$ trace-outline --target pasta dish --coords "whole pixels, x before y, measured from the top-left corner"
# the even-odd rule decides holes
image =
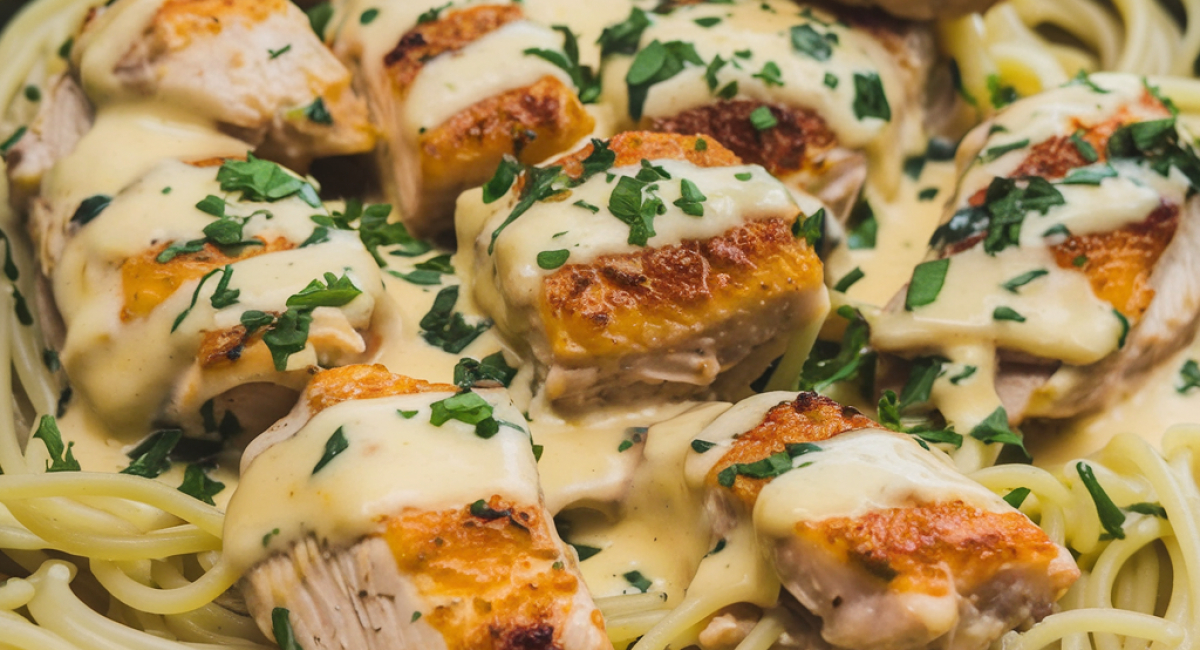
[[[1200,479],[1200,3],[1193,0],[332,0],[28,0],[0,34],[3,277],[0,290],[0,442],[0,649],[244,649],[651,650],[1180,650],[1200,648]]]

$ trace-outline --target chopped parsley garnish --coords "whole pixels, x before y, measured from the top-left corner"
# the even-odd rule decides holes
[[[1072,259],[1072,266],[1079,268],[1085,266],[1088,260],[1087,256],[1081,254]]]
[[[652,581],[646,578],[638,571],[634,570],[623,574],[624,579],[641,592],[645,594],[652,585]]]
[[[410,623],[414,623],[421,618],[422,614],[420,611],[414,611],[411,617],[410,622]]]
[[[572,205],[582,208],[591,212],[595,214],[599,212],[600,208],[583,200],[578,200]]]
[[[763,81],[766,86],[785,86],[784,82],[782,78],[782,72],[776,63],[772,61],[768,61],[764,65],[761,71],[752,76]]]
[[[793,50],[818,61],[826,61],[832,56],[832,46],[836,41],[836,35],[830,33],[822,34],[813,28],[810,23],[790,27],[790,37]]]
[[[50,372],[56,372],[61,369],[61,363],[57,353],[55,350],[47,348],[43,352],[42,359],[45,366]]]
[[[758,131],[763,131],[773,128],[778,125],[778,121],[770,108],[764,105],[758,107],[752,111],[749,117],[752,126]]]
[[[314,467],[312,471],[314,475],[326,466],[337,456],[349,448],[349,442],[345,436],[343,427],[338,427],[326,442],[323,453],[321,457]]]
[[[916,266],[907,290],[905,301],[906,310],[911,311],[917,307],[925,306],[935,302],[943,287],[950,263],[950,257],[937,260],[924,262]]]
[[[844,292],[848,291],[852,286],[866,276],[860,267],[856,267],[840,279],[833,287],[835,291]]]
[[[919,357],[913,362],[908,379],[899,396],[898,408],[904,409],[912,405],[928,402],[934,382],[943,373],[943,367],[947,360],[941,357],[933,356]]]
[[[1125,514],[1115,504],[1107,494],[1097,479],[1091,467],[1084,462],[1080,461],[1075,464],[1078,475],[1092,498],[1101,524],[1107,534],[1116,539],[1125,539],[1125,534],[1123,528],[1126,518]]]
[[[417,410],[397,410],[397,414],[401,416],[404,419],[411,419],[417,415],[419,411]]]
[[[201,277],[192,295],[189,306],[178,315],[172,325],[171,332],[175,332],[177,329],[187,317],[195,306],[200,292],[207,280],[217,274],[222,272],[221,267],[210,271]]]
[[[287,44],[281,48],[274,50],[268,48],[269,59],[274,59],[291,50],[291,44]]]
[[[978,370],[977,366],[967,365],[960,373],[950,378],[950,382],[954,385],[959,385],[964,381],[975,374]]]
[[[112,197],[107,195],[98,194],[86,198],[82,201],[69,221],[80,226],[88,224],[93,220],[111,204]]]
[[[461,358],[453,370],[453,380],[456,385],[462,388],[471,388],[484,381],[492,381],[508,387],[518,370],[508,365],[502,352],[496,352],[478,361],[470,358]]]
[[[1082,130],[1078,130],[1070,136],[1069,140],[1086,162],[1091,163],[1096,162],[1099,158],[1098,152],[1089,142],[1082,137],[1086,133]]]
[[[985,163],[991,162],[1010,152],[1016,151],[1026,147],[1030,144],[1028,139],[1024,139],[1019,141],[1007,144],[994,146],[987,149],[980,155],[980,159]]]
[[[993,180],[987,189],[983,206],[962,208],[945,224],[938,228],[931,239],[931,246],[939,248],[985,233],[984,250],[990,255],[1019,244],[1022,225],[1027,214],[1033,210],[1045,215],[1051,207],[1065,204],[1065,200],[1060,191],[1042,177],[1015,179],[997,177]]]
[[[1095,186],[1100,185],[1104,179],[1117,177],[1117,172],[1109,164],[1073,169],[1060,183],[1064,185],[1090,185]]]
[[[72,449],[74,442],[70,442],[64,446],[61,435],[56,423],[56,419],[50,415],[42,415],[36,431],[32,437],[43,441],[49,454],[50,458],[46,463],[46,472],[80,471],[81,467],[73,455]]]
[[[815,250],[820,248],[824,235],[824,227],[826,215],[824,208],[820,208],[810,216],[799,215],[793,224],[792,229],[793,236],[798,237],[803,237],[809,247]]]
[[[566,180],[560,165],[546,168],[534,167],[525,167],[525,182],[518,201],[506,219],[492,232],[488,250],[489,255],[493,253],[496,241],[500,234],[514,221],[522,215],[537,202],[558,194],[565,190],[555,184]]]
[[[279,528],[274,528],[263,536],[262,540],[262,544],[264,548],[268,547],[272,538],[278,536],[281,532]]]
[[[472,516],[490,521],[511,516],[511,510],[498,510],[491,508],[484,499],[480,499],[469,505],[469,512]]]
[[[837,76],[831,73],[826,72],[824,76],[823,81],[825,86],[831,89],[836,89],[839,84],[839,80]]]
[[[524,54],[536,56],[545,60],[565,71],[577,88],[580,101],[584,104],[595,103],[601,92],[601,81],[595,70],[590,66],[580,64],[579,48],[576,36],[569,28],[563,25],[554,25],[553,29],[563,34],[564,44],[562,54],[556,51],[539,48],[530,48],[523,51]]]
[[[563,249],[556,250],[542,251],[537,254],[536,259],[537,264],[541,269],[548,270],[554,270],[564,265],[570,256],[569,250]]]
[[[169,456],[182,437],[182,431],[178,429],[169,429],[156,432],[147,438],[127,454],[133,461],[119,473],[140,476],[146,478],[155,478],[172,467]]]
[[[13,133],[0,144],[0,155],[6,155],[11,148],[27,133],[27,126],[19,126]]]
[[[737,180],[745,182],[750,180],[753,178],[753,174],[749,172],[744,172],[742,173],[735,173],[734,176]]]
[[[698,439],[692,441],[690,445],[692,450],[698,453],[705,453],[717,445],[715,443]]]
[[[453,396],[431,404],[430,424],[439,427],[452,420],[475,426],[475,434],[482,438],[491,438],[498,430],[498,424],[493,417],[493,406],[482,397],[468,389]]]
[[[840,348],[836,354],[823,358],[816,354],[810,355],[803,367],[800,380],[800,389],[810,391],[821,391],[837,382],[854,380],[862,374],[873,371],[874,356],[869,349],[869,327],[866,321],[858,311],[847,305],[837,309],[837,314],[848,322],[844,331]]]
[[[508,193],[522,167],[520,163],[509,154],[505,154],[490,180],[483,185],[483,203],[489,204],[494,202]]]
[[[1179,394],[1187,394],[1193,389],[1200,388],[1200,365],[1195,359],[1189,359],[1184,363],[1179,372],[1182,383],[1175,388]]]
[[[1112,311],[1113,315],[1117,318],[1120,326],[1120,330],[1118,342],[1118,349],[1122,349],[1125,345],[1130,328],[1130,323],[1124,314],[1114,308]]]
[[[630,230],[627,242],[633,245],[646,246],[649,239],[656,235],[653,222],[655,217],[666,212],[666,205],[654,193],[658,186],[634,177],[622,176],[610,196],[608,209],[615,217],[628,225]]]
[[[309,309],[319,307],[342,307],[363,293],[345,273],[339,278],[332,273],[326,272],[324,276],[325,283],[318,279],[311,281],[305,288],[289,297],[286,302],[286,306]]]
[[[1019,288],[1037,279],[1045,276],[1049,274],[1048,270],[1044,269],[1035,269],[1015,277],[1001,285],[1004,289],[1014,294],[1019,293]]]
[[[1083,70],[1079,70],[1075,77],[1064,86],[1083,85],[1088,87],[1094,92],[1102,94],[1107,94],[1111,92],[1099,86],[1093,82],[1087,72]]]
[[[708,147],[705,139],[701,137],[697,137],[694,146],[694,151],[706,151]]]
[[[809,453],[822,451],[820,447],[812,443],[788,443],[784,451],[775,453],[765,458],[749,463],[735,463],[718,472],[717,479],[718,484],[727,488],[732,488],[738,475],[753,479],[768,479],[777,477],[794,469],[792,460]]]
[[[848,219],[846,244],[849,249],[854,250],[875,249],[878,229],[878,223],[872,208],[867,200],[861,199],[852,209]]]
[[[325,104],[323,98],[317,97],[314,101],[303,109],[303,116],[313,123],[324,125],[333,125],[333,118]]]
[[[40,89],[35,85],[26,85],[24,88],[23,93],[26,99],[31,102],[37,102],[41,100],[42,96]]]
[[[1003,497],[1004,501],[1014,508],[1019,508],[1024,502],[1027,497],[1031,494],[1030,488],[1020,487],[1013,490]]]
[[[419,15],[417,22],[417,24],[424,24],[438,20],[442,12],[453,4],[452,2],[448,2],[442,5],[432,8]]]
[[[325,31],[333,15],[334,10],[330,2],[324,1],[309,8],[306,11],[310,24],[314,32],[323,40],[325,35]]]
[[[307,337],[312,320],[311,310],[307,309],[294,310],[289,308],[279,318],[275,320],[272,328],[263,335],[263,341],[267,346],[272,355],[273,363],[276,370],[281,371],[286,370],[288,360],[292,354],[296,354],[304,349],[307,343]],[[246,323],[246,314],[243,314],[242,323]]]
[[[459,296],[459,286],[444,287],[437,295],[429,312],[423,316],[420,322],[422,338],[429,344],[454,354],[462,351],[483,332],[490,328],[492,324],[490,320],[484,320],[474,325],[469,325],[462,314],[453,310]]]
[[[1042,233],[1042,238],[1047,238],[1060,235],[1069,238],[1071,234],[1068,228],[1063,224],[1056,224]]]
[[[1137,502],[1122,508],[1126,511],[1160,518],[1165,520],[1169,519],[1168,515],[1164,507],[1160,503],[1142,502]]]
[[[1020,323],[1026,322],[1026,318],[1018,312],[1011,308],[1006,306],[1001,306],[994,309],[993,314],[993,319],[997,321],[1010,321]]]
[[[637,54],[625,78],[628,90],[628,111],[630,118],[636,121],[641,119],[645,102],[650,88],[673,77],[682,71],[688,62],[701,67],[705,65],[692,44],[681,41],[670,41],[666,43],[654,40]]]
[[[1002,83],[999,74],[988,75],[987,82],[991,103],[993,107],[998,109],[1008,105],[1016,101],[1020,96],[1014,87]]]
[[[920,445],[928,450],[928,443],[941,444],[947,444],[957,448],[961,447],[963,437],[951,428],[934,428],[927,422],[923,422],[910,426],[903,424],[901,417],[901,408],[899,404],[899,399],[893,391],[885,389],[878,403],[878,422],[888,429],[913,436]]]
[[[232,277],[233,270],[231,265],[226,265],[221,270],[221,275],[216,288],[210,300],[213,307],[217,309],[222,309],[238,303],[240,294],[240,290],[234,289],[229,289],[229,283]]]
[[[856,118],[860,120],[871,117],[887,121],[891,120],[891,110],[882,83],[878,74],[873,72],[865,74],[854,72],[855,98],[853,104],[853,108]]]
[[[717,98],[727,100],[735,97],[739,92],[739,87],[737,81],[732,81],[723,87],[717,93]]]
[[[624,21],[604,28],[598,42],[601,48],[601,57],[606,57],[612,54],[633,54],[637,51],[641,36],[647,27],[651,24],[648,16],[644,10],[635,7]]]
[[[185,471],[184,479],[178,489],[184,493],[210,505],[216,505],[212,497],[222,491],[226,486],[222,483],[212,479],[208,476],[203,466],[196,464],[189,464]]]
[[[281,650],[304,650],[296,640],[295,634],[289,619],[290,610],[280,607],[275,607],[272,611],[272,630],[277,644]],[[323,3],[325,6],[329,3]]]
[[[918,192],[918,199],[922,201],[927,201],[931,200],[935,198],[939,192],[939,189],[934,187],[924,188]]]
[[[695,217],[704,217],[704,208],[703,203],[708,199],[699,189],[693,181],[686,179],[681,179],[681,197],[672,203],[681,209],[685,214]]]
[[[367,25],[373,22],[379,16],[379,9],[375,8],[371,8],[361,12],[359,19],[360,24]]]
[[[693,21],[696,24],[704,28],[710,28],[722,22],[721,17],[701,17],[703,18],[698,18]]]
[[[314,188],[307,182],[288,173],[280,166],[272,162],[257,158],[249,152],[246,161],[231,159],[225,161],[217,172],[217,179],[222,190],[228,192],[241,191],[241,201],[275,202],[295,195],[312,207],[317,208],[322,206]]]
[[[970,435],[974,438],[989,444],[999,443],[1012,445],[1020,449],[1025,456],[1029,457],[1021,436],[1009,427],[1007,412],[1001,405],[971,431]]]

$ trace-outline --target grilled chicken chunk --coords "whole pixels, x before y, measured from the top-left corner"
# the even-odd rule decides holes
[[[801,232],[807,217],[823,210],[816,198],[794,196],[760,166],[746,165],[712,139],[628,131],[607,142],[598,141],[546,168],[526,168],[516,180],[515,189],[491,204],[484,203],[479,190],[463,195],[458,216],[460,254],[474,257],[459,266],[475,269],[475,298],[517,350],[536,363],[545,396],[557,405],[573,409],[600,403],[710,394],[718,380],[744,386],[785,350],[793,336],[820,322],[829,306],[819,259]]]
[[[1200,313],[1200,204],[1192,195],[1200,184],[1200,163],[1189,135],[1176,122],[1170,109],[1141,78],[1106,74],[1083,79],[1010,106],[966,137],[958,155],[961,177],[957,192],[931,243],[935,260],[919,267],[917,275],[943,266],[944,279],[933,300],[919,298],[913,306],[913,286],[928,292],[927,280],[915,277],[907,294],[910,311],[902,311],[898,297],[891,312],[872,323],[872,343],[879,349],[909,357],[924,354],[958,355],[950,347],[999,349],[999,370],[993,380],[1011,421],[1033,416],[1069,417],[1099,406],[1105,400],[1132,385],[1194,336]]]
[[[241,585],[251,612],[265,633],[281,632],[275,619],[282,608],[299,644],[306,649],[590,650],[610,647],[601,617],[580,577],[575,557],[558,536],[540,497],[536,463],[523,417],[500,388],[458,392],[455,386],[428,383],[389,373],[383,366],[352,366],[317,373],[293,412],[252,444],[243,461],[243,476],[226,518],[226,554],[246,572]]]
[[[798,15],[795,2],[774,0],[761,3],[669,3],[670,13],[645,13],[637,9],[622,26],[611,28],[604,77],[604,100],[627,126],[689,135],[704,134],[714,137],[748,163],[760,164],[789,184],[816,195],[840,218],[846,217],[866,179],[869,163],[885,193],[894,190],[909,141],[919,132],[926,77],[934,54],[927,31],[884,18],[847,16],[848,23],[819,7],[804,5]],[[615,37],[626,32],[641,36],[632,45]],[[664,56],[667,63],[654,66]]]
[[[347,20],[337,35],[335,49],[353,66],[386,142],[380,150],[380,167],[391,171],[383,180],[390,196],[401,209],[406,224],[422,237],[451,232],[454,202],[461,191],[484,183],[506,153],[532,164],[567,150],[593,131],[594,122],[577,97],[572,77],[548,60],[525,52],[536,49],[563,58],[563,37],[550,28],[531,21],[520,3],[483,3],[446,7],[431,1],[416,2],[395,0],[383,3],[347,2],[345,12],[354,17],[367,10],[378,13],[371,21]]]
[[[370,359],[379,343],[376,326],[394,314],[391,301],[384,294],[378,265],[354,232],[314,226],[310,216],[327,212],[311,186],[274,164],[251,157],[248,161],[228,160],[202,167],[168,160],[115,197],[98,196],[85,201],[72,223],[73,234],[52,279],[55,302],[65,324],[66,338],[60,357],[73,386],[113,427],[147,427],[153,422],[173,423],[198,434],[212,427],[201,414],[217,398],[214,415],[220,421],[227,410],[244,423],[278,419],[308,379],[309,367],[339,365]],[[113,367],[127,369],[117,387],[110,380]]]
[[[304,13],[287,0],[165,0],[161,2],[123,2],[98,10],[85,26],[72,51],[72,61],[91,100],[99,105],[151,97],[197,119],[208,121],[259,149],[260,154],[302,170],[313,157],[368,152],[374,144],[374,131],[367,119],[366,104],[350,89],[351,75],[313,32]]]
[[[30,199],[38,193],[42,178],[58,161],[72,151],[93,123],[92,108],[82,90],[72,76],[61,74],[50,80],[38,106],[37,114],[24,133],[12,146],[5,155],[6,170],[9,182],[9,203],[18,211],[24,211]]]
[[[855,410],[813,393],[766,393],[741,402],[698,434],[687,466],[689,484],[704,485],[719,522],[749,516],[784,586],[808,612],[820,618],[820,636],[832,646],[859,650],[937,648],[952,650],[982,650],[1007,630],[1045,616],[1080,574],[1067,550],[1053,543],[1037,526],[994,494],[958,473],[940,452],[924,450],[908,435],[883,430]]]

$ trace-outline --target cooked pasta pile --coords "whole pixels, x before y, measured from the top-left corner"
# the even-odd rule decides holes
[[[2,202],[0,221],[6,247],[5,282],[0,283],[0,366],[13,368],[0,378],[0,421],[0,574],[0,649],[271,647],[231,588],[241,577],[222,556],[223,510],[184,493],[166,481],[105,472],[54,471],[73,457],[73,448],[31,436],[71,396],[42,338],[33,256],[22,218]],[[994,462],[994,455],[968,437],[955,460],[971,477],[1021,509],[1053,539],[1075,553],[1084,575],[1060,603],[1061,609],[1025,631],[1009,632],[997,644],[1006,650],[1045,648],[1115,650],[1200,648],[1200,424],[1178,424],[1163,434],[1157,447],[1146,441],[1158,433],[1118,434],[1096,454],[1047,467]],[[1145,75],[1191,119],[1200,118],[1200,85],[1192,69],[1200,51],[1200,0],[1184,0],[1180,17],[1174,4],[1145,0],[1119,0],[1111,4],[1090,0],[1005,0],[986,13],[937,23],[943,57],[954,61],[962,91],[975,111],[963,120],[978,122],[996,110],[989,98],[1001,87],[1026,97],[1067,83],[1079,71],[1120,71]],[[0,104],[7,106],[0,135],[6,137],[31,118],[33,108],[21,99],[23,90],[66,68],[58,49],[74,35],[94,0],[34,0],[9,24],[0,40]],[[754,600],[755,585],[726,589],[712,568],[683,601],[655,592],[597,597],[613,644],[655,650],[695,643],[702,622],[724,606]],[[737,650],[767,650],[786,638],[788,612],[776,608],[762,617]],[[877,206],[879,253],[909,225],[902,213]],[[907,277],[923,250],[892,254],[903,265],[893,275]],[[834,388],[834,397],[856,400]]]

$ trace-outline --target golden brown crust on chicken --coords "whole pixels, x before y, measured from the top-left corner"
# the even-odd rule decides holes
[[[762,165],[775,175],[783,175],[802,170],[821,173],[821,157],[837,145],[836,138],[823,119],[812,110],[773,105],[747,100],[733,100],[689,109],[671,117],[651,119],[650,128],[656,131],[680,134],[706,134],[730,149],[746,163]],[[765,130],[756,129],[750,119],[751,113],[764,105],[769,109],[777,121],[777,127]]]
[[[363,364],[343,366],[320,371],[309,383],[305,391],[311,416],[336,404],[346,401],[428,392],[455,392],[459,389],[454,385],[427,382],[390,372],[385,366],[379,364],[367,365]]]
[[[785,450],[788,444],[820,442],[852,430],[877,426],[874,422],[852,407],[843,405],[816,393],[802,392],[792,401],[782,403],[772,408],[757,427],[738,436],[730,449],[707,474],[706,481],[710,486],[718,486],[717,475],[727,467],[740,463],[753,463]],[[758,495],[769,480],[738,475],[731,490],[749,507],[753,508]]]
[[[385,537],[401,572],[412,580],[418,592],[431,608],[420,616],[441,633],[449,650],[529,650],[558,648],[558,637],[567,622],[571,601],[582,586],[574,574],[563,569],[559,546],[540,508],[520,507],[493,495],[476,515],[470,507],[440,511],[410,510],[388,521]],[[592,621],[602,628],[602,622]]]
[[[560,359],[583,360],[592,357],[643,352],[680,342],[722,316],[755,308],[763,299],[820,281],[822,266],[814,251],[791,233],[791,221],[772,219],[752,222],[705,241],[688,240],[680,244],[628,254],[603,256],[590,264],[566,265],[545,279],[541,310],[553,351]]]
[[[527,163],[539,162],[570,147],[593,130],[594,121],[580,103],[573,90],[554,77],[546,76],[533,85],[508,91],[477,103],[420,136],[418,146],[420,152],[421,170],[429,191],[437,193],[475,186],[487,180],[504,154],[510,154]]]
[[[796,524],[796,534],[810,544],[821,547],[839,562],[856,565],[888,585],[889,589],[901,592],[919,592],[939,597],[953,590],[962,594],[974,592],[1009,566],[1018,564],[1047,571],[1060,556],[1061,549],[1024,515],[1016,511],[1001,513],[986,511],[958,501],[872,511],[856,518],[840,517]],[[1062,570],[1048,573],[1053,591],[1062,592],[1078,577],[1078,571]]]
[[[229,21],[241,21],[249,25],[261,22],[272,14],[285,12],[288,4],[285,0],[258,0],[254,2],[245,2],[241,0],[167,0],[159,9],[153,23],[153,28],[160,43],[168,50],[178,50],[188,47],[197,35],[217,36]]]
[[[524,14],[519,4],[502,5],[482,5],[449,12],[438,19],[417,25],[403,35],[396,46],[385,56],[384,61],[402,98],[424,66],[425,62],[444,53],[456,51],[509,23],[524,19]]]
[[[629,131],[613,136],[607,143],[609,150],[616,154],[614,165],[618,167],[636,165],[642,160],[668,160],[685,161],[700,167],[715,167],[739,165],[744,163],[737,155],[715,140],[701,135],[661,133],[642,131]],[[589,144],[575,152],[558,160],[554,163],[562,166],[565,174],[572,177],[578,177],[583,173],[582,162],[593,152],[593,145]],[[702,139],[706,142],[704,148],[697,148],[697,141]]]
[[[146,316],[188,281],[199,278],[213,270],[229,264],[262,254],[291,249],[296,246],[284,238],[276,238],[268,241],[256,237],[264,244],[260,246],[242,246],[236,255],[231,255],[210,243],[206,243],[200,252],[179,254],[167,262],[158,262],[157,258],[169,245],[165,243],[147,250],[140,255],[125,260],[121,265],[122,285],[125,299],[121,314],[122,321],[129,321]]]

